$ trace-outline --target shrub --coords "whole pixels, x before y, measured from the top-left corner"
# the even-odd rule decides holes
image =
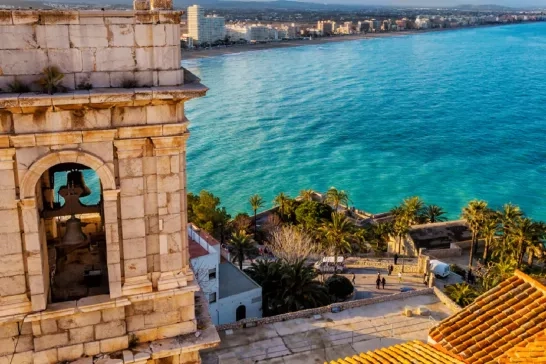
[[[349,279],[343,276],[339,275],[333,275],[326,280],[325,285],[328,290],[329,294],[339,300],[345,299],[354,292],[354,288],[352,284]]]
[[[63,91],[65,89],[60,84],[64,77],[64,74],[60,72],[60,70],[55,66],[51,66],[43,69],[42,73],[42,77],[38,80],[38,84],[42,87],[43,91],[44,92],[51,95],[57,92]]]
[[[23,93],[30,92],[30,88],[25,84],[21,83],[18,79],[15,79],[13,83],[8,84],[8,91],[12,93]]]
[[[83,79],[76,87],[77,90],[89,90],[93,89],[93,85],[87,81],[83,81]]]

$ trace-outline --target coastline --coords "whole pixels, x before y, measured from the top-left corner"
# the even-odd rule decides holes
[[[353,35],[337,36],[319,38],[315,38],[311,40],[294,40],[274,42],[262,44],[255,44],[233,45],[226,47],[219,46],[214,48],[194,50],[182,50],[182,61],[215,57],[226,55],[265,50],[306,46],[359,40],[392,37],[400,37],[413,35],[447,31],[455,31],[469,29],[485,28],[523,24],[527,23],[512,23],[510,24],[495,24],[466,27],[452,28],[440,28],[421,30],[412,30],[396,32],[357,34]]]

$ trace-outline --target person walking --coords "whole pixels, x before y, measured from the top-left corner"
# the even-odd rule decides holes
[[[400,272],[398,273],[399,283],[402,283],[402,273]]]
[[[383,277],[381,281],[382,287],[384,289],[385,289],[386,279]]]
[[[382,279],[378,276],[376,280],[376,289],[380,289],[381,280]]]
[[[397,265],[398,257],[399,257],[397,253],[395,253],[394,258],[394,265]]]
[[[354,287],[355,283],[356,276],[353,272],[352,283]]]
[[[392,264],[391,263],[388,267],[388,275],[390,276],[392,274],[393,270],[394,269]]]

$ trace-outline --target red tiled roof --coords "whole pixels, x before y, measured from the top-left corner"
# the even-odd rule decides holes
[[[518,363],[546,363],[546,330],[545,330],[531,338],[526,340],[520,344],[511,349],[498,359],[499,364]]]
[[[436,327],[431,330],[429,336],[452,355],[459,357],[468,363],[477,364],[495,362],[504,354],[517,345],[533,341],[535,337],[546,329],[546,286],[517,270],[513,276],[479,297],[471,304],[458,313],[444,320]]]
[[[189,250],[190,258],[192,259],[207,255],[208,251],[201,246],[192,239],[189,239]]]
[[[334,361],[330,361],[329,364],[358,364],[362,363],[367,364],[463,364],[463,362],[443,353],[432,346],[416,340],[367,352]]]

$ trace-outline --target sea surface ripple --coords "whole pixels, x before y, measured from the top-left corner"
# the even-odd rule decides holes
[[[536,219],[546,220],[545,191],[546,164],[546,23],[529,24],[460,30],[279,49],[184,61],[182,65],[194,73],[210,88],[207,97],[186,103],[186,113],[191,122],[187,156],[188,185],[190,191],[209,190],[220,197],[229,212],[250,211],[248,197],[256,193],[263,195],[269,207],[275,195],[282,191],[292,196],[307,188],[323,191],[332,186],[348,191],[353,204],[362,209],[376,213],[388,210],[408,196],[420,195],[426,202],[441,205],[453,219],[460,215],[461,208],[473,198],[485,199],[494,208],[506,202],[518,203],[528,215]]]

